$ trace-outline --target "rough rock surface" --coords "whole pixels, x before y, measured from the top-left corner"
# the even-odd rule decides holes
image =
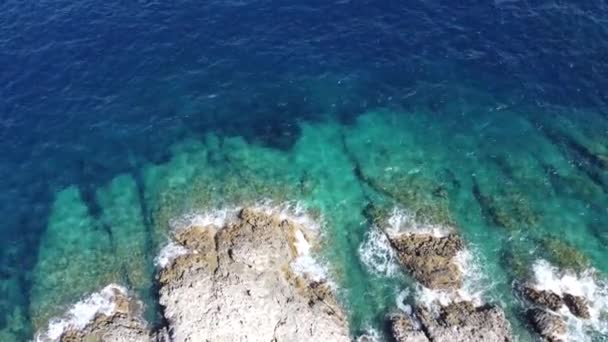
[[[143,320],[141,302],[127,296],[117,290],[114,295],[114,300],[115,308],[111,315],[99,314],[82,329],[78,330],[74,329],[68,329],[61,334],[59,341],[65,342],[148,342],[155,339],[152,335],[147,323]]]
[[[536,308],[528,310],[527,314],[529,319],[536,331],[545,339],[550,342],[554,342],[563,341],[562,337],[566,332],[566,324],[563,319],[559,316],[542,309]]]
[[[500,308],[488,305],[476,306],[472,303],[467,301],[457,301],[444,306],[434,302],[431,308],[421,305],[417,306],[412,318],[404,315],[393,316],[390,320],[391,331],[394,339],[399,342],[454,342],[477,341],[500,342],[511,341],[511,327],[504,314]],[[387,232],[391,244],[396,251],[400,262],[421,284],[430,289],[450,292],[457,297],[457,290],[461,289],[463,284],[463,274],[454,259],[460,251],[464,250],[464,242],[458,235],[451,233],[444,236],[439,236],[423,233],[402,233],[398,234]]]
[[[523,294],[527,299],[536,304],[547,308],[554,311],[558,311],[562,306],[564,302],[561,297],[557,294],[551,291],[545,290],[538,290],[533,288],[529,286],[525,286],[521,289]]]
[[[425,334],[422,330],[416,327],[411,318],[403,314],[397,314],[390,317],[390,324],[392,336],[396,342],[429,342],[429,340]]]
[[[456,289],[462,286],[462,275],[460,270],[456,264],[452,260],[458,252],[462,250],[464,246],[462,240],[456,235],[452,234],[442,237],[437,237],[427,234],[402,234],[395,236],[388,236],[391,242],[397,252],[400,263],[408,269],[417,280],[425,286],[432,289]]]
[[[456,302],[440,308],[436,312],[420,306],[416,308],[416,315],[420,322],[425,334],[430,341],[441,342],[466,342],[470,341],[501,342],[511,341],[511,327],[502,310],[497,307],[488,305],[476,307],[470,302]]]
[[[178,257],[159,273],[160,301],[169,325],[169,333],[174,341],[349,341],[348,325],[329,286],[324,279],[299,272],[293,272],[293,264],[299,257],[303,237],[310,241],[311,233],[295,222],[257,210],[243,209],[236,220],[223,227],[191,227],[176,233],[174,240],[192,252]]]
[[[587,300],[581,296],[576,296],[566,293],[563,298],[564,302],[569,309],[571,313],[581,318],[585,319],[589,319],[591,316]]]

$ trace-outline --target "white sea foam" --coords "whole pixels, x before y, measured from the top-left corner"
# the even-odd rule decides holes
[[[302,203],[298,202],[288,202],[277,204],[269,200],[261,201],[250,207],[251,208],[265,213],[268,215],[273,215],[282,220],[288,220],[294,223],[305,227],[307,230],[316,232],[320,231],[323,222],[322,217],[318,220],[313,219],[308,213],[308,211]]]
[[[473,249],[463,249],[457,253],[453,261],[459,268],[463,276],[463,285],[459,291],[459,295],[467,300],[472,302],[477,305],[482,305],[484,302],[483,298],[493,286],[493,285],[486,276],[486,272],[482,268],[482,263],[479,255],[475,254]]]
[[[194,212],[185,214],[168,222],[173,231],[177,231],[194,227],[214,227],[219,230],[224,227],[234,220],[240,209],[236,207],[226,207],[228,208],[215,209],[202,212]],[[154,261],[155,265],[160,268],[168,267],[174,259],[180,256],[197,252],[189,249],[173,241],[169,241],[160,251]]]
[[[399,310],[407,314],[407,315],[411,315],[412,313],[412,309],[411,305],[407,304],[406,305],[406,300],[409,296],[410,294],[410,290],[406,288],[398,292],[397,296],[396,297],[396,305]]]
[[[295,247],[298,254],[291,264],[291,267],[294,272],[311,281],[328,281],[328,272],[326,267],[313,257],[312,247],[309,240],[310,236],[320,233],[322,224],[322,219],[318,221],[312,218],[304,206],[298,202],[287,202],[279,204],[267,200],[258,202],[254,205],[249,207],[253,210],[265,213],[267,215],[275,216],[281,220],[285,220],[289,221],[295,225]],[[330,286],[335,284],[329,282]]]
[[[126,296],[128,291],[123,287],[115,284],[110,284],[100,291],[92,294],[73,305],[63,317],[59,318],[55,318],[50,321],[47,330],[36,335],[35,342],[43,342],[58,341],[63,333],[68,330],[82,330],[99,314],[110,316],[115,313],[116,304],[115,302],[117,293]]]
[[[418,283],[416,289],[417,299],[418,303],[430,308],[434,308],[437,304],[445,306],[455,302],[469,301],[476,305],[482,305],[484,302],[484,295],[488,288],[488,283],[484,276],[485,273],[481,270],[481,264],[476,256],[470,250],[467,249],[459,251],[453,260],[462,273],[463,281],[463,285],[454,291],[450,290],[430,289]]]
[[[301,230],[297,229],[295,232],[295,239],[296,237],[295,245],[298,255],[291,264],[293,271],[312,281],[323,281],[327,279],[327,271],[324,266],[323,266],[314,259],[311,253],[311,247]]]
[[[540,290],[549,290],[554,292],[559,295],[566,293],[578,296],[584,296],[588,298],[592,297],[597,289],[592,270],[585,271],[580,277],[572,272],[561,272],[555,267],[545,260],[537,260],[532,267],[534,278],[534,287]]]
[[[158,255],[155,259],[155,266],[162,268],[167,267],[173,260],[182,255],[188,254],[193,252],[184,247],[183,246],[171,241],[166,246],[162,248]]]
[[[382,340],[380,334],[376,329],[369,327],[363,330],[366,331],[356,339],[357,342],[378,342]]]
[[[368,270],[375,274],[389,277],[393,277],[399,273],[399,267],[397,262],[395,253],[386,235],[377,228],[373,226],[366,234],[364,241],[359,247],[358,252],[361,260]]]
[[[328,272],[326,267],[317,260],[313,255],[312,247],[309,240],[309,236],[318,234],[320,231],[321,223],[313,219],[308,213],[304,206],[297,202],[288,202],[277,205],[269,201],[259,203],[251,208],[263,212],[268,215],[272,215],[280,219],[289,221],[295,225],[295,246],[297,255],[290,265],[294,272],[308,280],[317,282],[328,281]],[[328,282],[329,285],[335,286],[334,282]]]
[[[599,280],[597,273],[594,269],[589,269],[579,274],[568,271],[561,271],[545,260],[537,260],[532,267],[534,277],[533,282],[533,286],[539,290],[549,290],[561,296],[567,293],[577,296],[582,296],[586,298],[589,304],[589,310],[592,317],[588,320],[584,320],[574,316],[564,305],[559,312],[567,323],[568,328],[566,340],[579,341],[593,341],[592,334],[599,334],[604,336],[608,336],[608,296],[608,282]]]
[[[230,222],[235,219],[240,209],[235,207],[226,207],[228,208],[215,209],[202,212],[194,212],[183,215],[176,219],[170,221],[170,227],[174,230],[184,229],[195,226],[202,227],[212,226],[216,228],[223,228]]]
[[[396,236],[402,234],[428,234],[437,237],[442,237],[446,236],[453,231],[453,228],[447,226],[418,221],[415,216],[406,210],[394,208],[388,220],[388,226],[385,231],[391,236]]]
[[[303,226],[310,230],[319,231],[321,223],[311,217],[308,213],[306,207],[299,202],[286,202],[277,204],[270,200],[260,200],[253,204],[246,207],[252,210],[277,217],[282,220],[288,220],[292,222]],[[208,210],[201,212],[191,212],[170,221],[170,227],[175,230],[183,229],[195,226],[203,227],[208,226],[213,226],[217,228],[222,228],[237,219],[238,213],[245,207],[241,206],[228,206],[230,207]]]

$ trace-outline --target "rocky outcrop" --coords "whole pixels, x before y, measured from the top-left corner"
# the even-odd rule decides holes
[[[272,341],[349,341],[347,323],[327,280],[309,255],[310,242],[314,240],[314,232],[292,220],[279,215],[254,209],[243,209],[234,220],[221,227],[188,227],[175,233],[174,241],[190,252],[176,258],[159,272],[160,299],[173,341],[244,341],[249,340]]]
[[[476,307],[471,302],[456,302],[434,310],[421,306],[417,306],[413,318],[402,314],[391,317],[391,330],[393,338],[398,342],[464,342],[475,341],[502,342],[511,341],[511,328],[502,311],[497,307],[488,305]]]
[[[560,309],[564,303],[561,297],[557,294],[551,291],[547,290],[539,290],[534,288],[530,286],[524,286],[522,289],[522,293],[527,299],[533,303],[547,308],[551,310],[556,311]]]
[[[561,296],[549,290],[540,290],[530,286],[524,286],[521,291],[524,296],[531,302],[543,308],[546,308],[553,311],[557,311],[565,304],[572,314],[583,319],[589,319],[591,316],[588,301],[583,296],[577,296],[567,293],[565,293]]]
[[[511,341],[511,328],[502,310],[494,306],[487,305],[476,307],[471,302],[456,302],[440,308],[437,313],[426,308],[418,307],[416,313],[423,327],[431,341],[448,341],[453,342],[464,341],[492,341],[499,342]]]
[[[428,288],[437,289],[456,289],[462,286],[462,275],[460,270],[456,264],[452,260],[458,252],[462,250],[464,246],[462,241],[456,234],[451,234],[442,237],[438,237],[428,234],[399,234],[388,237],[396,250],[400,263],[421,283]]]
[[[492,306],[476,306],[472,303],[467,301],[459,301],[445,306],[435,303],[433,309],[420,305],[416,307],[413,318],[403,315],[399,315],[391,317],[391,330],[395,341],[451,341],[468,341],[477,340],[502,342],[511,340],[511,334],[510,325],[501,310]],[[421,284],[430,289],[454,292],[462,287],[463,277],[460,269],[454,260],[458,253],[464,249],[464,243],[458,235],[452,233],[441,236],[422,233],[387,234],[397,254],[399,261]],[[416,320],[418,324],[414,324],[412,319]]]
[[[148,342],[156,339],[152,337],[146,325],[142,320],[131,317],[125,313],[122,313],[109,317],[102,315],[98,316],[88,325],[82,330],[69,330],[62,334],[60,341],[63,342],[105,341],[110,342]]]
[[[153,335],[142,315],[142,303],[127,294],[125,289],[116,285],[109,285],[101,291],[90,296],[77,304],[62,318],[55,319],[51,321],[47,330],[36,335],[35,341],[40,342],[87,342],[91,341],[108,342],[146,342],[158,340]],[[92,319],[87,319],[88,315]]]
[[[391,332],[393,339],[397,342],[429,342],[429,340],[425,334],[421,329],[417,328],[411,318],[403,314],[397,314],[390,317],[390,324]]]
[[[566,332],[566,324],[560,316],[539,308],[536,308],[528,310],[527,315],[534,328],[539,334],[541,337],[550,342],[554,342],[563,341],[563,336]]]
[[[397,315],[390,318],[391,333],[397,342],[424,341],[440,342],[477,341],[502,342],[511,341],[511,327],[502,310],[495,306],[487,305],[477,306],[470,301],[460,300],[458,292],[463,286],[463,275],[460,267],[456,262],[456,258],[459,252],[463,252],[465,248],[463,240],[451,230],[443,233],[435,234],[416,231],[399,232],[387,231],[387,235],[393,247],[396,251],[400,263],[412,274],[414,278],[424,286],[432,290],[437,290],[449,293],[455,300],[449,304],[445,305],[435,302],[426,305],[417,305],[411,317],[404,315]]]
[[[590,314],[588,301],[582,296],[576,296],[566,293],[563,298],[564,302],[572,314],[580,318],[587,319],[591,319],[591,314]]]
[[[530,323],[543,339],[550,341],[563,341],[562,337],[566,332],[566,317],[561,310],[564,304],[569,309],[572,314],[582,319],[590,319],[591,315],[587,299],[581,296],[577,296],[567,293],[559,294],[549,290],[539,289],[527,282],[520,290],[524,297],[532,303],[534,307],[527,311],[527,316]]]

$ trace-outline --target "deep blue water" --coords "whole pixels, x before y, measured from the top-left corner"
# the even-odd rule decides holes
[[[166,161],[171,143],[212,130],[235,135],[279,149],[288,149],[300,133],[296,122],[321,120],[329,110],[347,124],[367,109],[379,106],[409,107],[414,102],[424,102],[433,110],[440,110],[443,103],[462,94],[453,94],[451,84],[465,85],[484,90],[507,105],[534,108],[540,118],[551,118],[551,106],[592,110],[608,121],[608,3],[602,0],[574,1],[499,0],[489,1],[297,1],[132,1],[3,1],[0,5],[0,215],[0,280],[18,280],[15,285],[0,287],[0,313],[16,305],[28,306],[29,271],[35,262],[39,236],[45,228],[54,191],[78,183],[85,199],[94,197],[94,188],[122,172],[136,169],[144,163]],[[341,85],[328,90],[326,101],[312,101],[311,84],[333,82],[337,74]],[[0,330],[10,324],[0,318]]]

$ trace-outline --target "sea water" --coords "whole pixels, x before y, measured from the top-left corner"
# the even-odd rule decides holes
[[[105,310],[104,287],[118,283],[144,300],[149,321],[159,319],[153,284],[155,270],[181,249],[165,249],[168,233],[186,221],[221,225],[240,207],[272,208],[301,219],[301,224],[316,226],[323,238],[317,249],[302,245],[305,255],[298,267],[319,266],[331,279],[347,313],[353,336],[366,333],[385,338],[384,324],[387,313],[411,310],[413,304],[468,299],[503,306],[519,340],[533,339],[523,316],[527,305],[515,291],[516,283],[534,280],[538,287],[584,294],[593,302],[588,323],[567,315],[568,334],[580,340],[601,341],[608,337],[608,122],[606,100],[608,67],[601,52],[607,50],[607,7],[600,2],[583,3],[491,1],[484,3],[427,1],[393,4],[365,1],[281,3],[275,1],[139,3],[47,2],[28,4],[8,1],[0,5],[1,80],[0,135],[3,151],[0,161],[1,240],[0,259],[0,341],[21,341],[74,313],[84,317]],[[422,287],[400,268],[376,217],[393,228],[445,234],[446,229],[458,232],[466,242],[466,251],[457,257],[466,281],[457,298]]]

